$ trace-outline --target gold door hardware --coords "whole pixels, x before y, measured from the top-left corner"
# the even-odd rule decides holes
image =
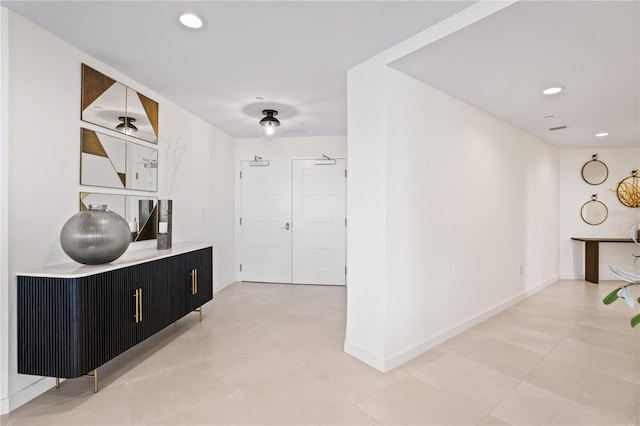
[[[198,293],[198,284],[197,269],[192,269],[191,272],[191,285],[192,283],[191,289],[192,295],[194,295]]]
[[[136,289],[136,290],[134,294],[135,304],[135,313],[134,317],[136,323],[142,322],[143,318],[142,309],[142,289]]]

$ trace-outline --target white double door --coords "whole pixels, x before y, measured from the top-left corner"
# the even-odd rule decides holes
[[[241,200],[240,251],[241,265],[240,280],[261,282],[336,285],[345,285],[346,243],[346,217],[345,213],[346,175],[344,158],[330,161],[304,160],[274,160],[259,162],[243,161],[241,165]]]

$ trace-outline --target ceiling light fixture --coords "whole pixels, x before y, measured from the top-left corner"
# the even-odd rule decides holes
[[[204,27],[204,20],[200,17],[192,13],[183,13],[179,18],[180,23],[186,27],[193,29],[198,29]]]
[[[136,132],[138,131],[138,128],[133,124],[132,123],[136,121],[135,118],[130,117],[126,117],[120,116],[122,117],[118,117],[118,119],[123,122],[119,124],[114,128],[117,130],[125,133]]]
[[[594,135],[597,137],[605,137],[609,135],[609,133],[605,132],[601,132]]]
[[[564,90],[564,87],[556,86],[558,87],[550,87],[546,89],[544,89],[542,93],[546,95],[550,95],[559,93]]]
[[[280,121],[274,117],[278,115],[278,111],[270,109],[266,109],[261,112],[266,116],[262,118],[259,123],[266,137],[272,137],[276,135],[276,130],[280,125]]]

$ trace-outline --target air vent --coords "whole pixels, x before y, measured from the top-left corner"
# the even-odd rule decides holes
[[[563,126],[561,126],[549,128],[550,131],[553,131],[565,129],[568,127],[565,125]]]

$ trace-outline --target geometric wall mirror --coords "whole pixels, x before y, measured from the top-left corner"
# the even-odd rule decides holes
[[[598,159],[598,154],[594,154],[591,160],[585,163],[582,168],[581,173],[584,181],[592,185],[598,185],[602,183],[607,179],[608,175],[608,169],[605,163],[599,160]]]
[[[131,242],[153,239],[157,239],[157,201],[155,197],[149,197],[133,195],[110,194],[87,192],[80,192],[80,211],[87,211],[89,205],[94,204],[106,205],[108,209],[118,214],[126,220],[131,230]]]
[[[145,191],[157,191],[158,177],[158,151],[155,149],[91,130],[82,127],[81,132],[81,149],[80,184],[85,185],[121,189],[129,189]]]
[[[581,216],[584,222],[591,225],[598,225],[602,223],[607,219],[608,215],[608,209],[605,204],[598,200],[597,199],[597,193],[591,196],[591,200],[584,203],[581,209]]]
[[[92,68],[82,63],[81,112],[81,120],[129,135],[153,143],[158,143],[158,103]]]
[[[80,184],[93,186],[124,189],[126,186],[126,150],[127,142],[124,140],[83,128],[81,128],[81,153],[80,176]]]

